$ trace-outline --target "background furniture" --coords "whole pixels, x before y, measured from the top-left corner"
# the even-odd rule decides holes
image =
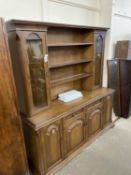
[[[104,44],[106,28],[97,28],[82,26],[78,26],[59,24],[25,21],[14,20],[7,23],[10,48],[12,59],[21,113],[25,134],[26,143],[31,170],[38,175],[52,174],[80,152],[80,150],[88,144],[99,134],[108,128],[113,126],[111,118],[112,102],[112,98],[113,90],[101,87],[102,83],[103,62]],[[63,103],[57,100],[58,94],[73,89],[79,90],[83,93],[83,97],[68,103]]]
[[[120,40],[122,41],[117,41],[115,49],[115,58],[126,59],[131,59],[131,41],[127,40]]]
[[[131,71],[131,60],[119,59],[116,59],[112,60],[108,60],[108,87],[115,89],[113,104],[113,108],[116,116],[127,118],[131,113],[131,77],[130,79]]]
[[[10,61],[10,57],[7,39],[5,27],[4,23],[2,19],[0,19],[0,175],[27,175],[28,173],[28,169],[24,144],[20,121],[18,110],[16,92],[12,71],[12,67]]]
[[[115,91],[113,103],[113,108],[116,116],[122,117],[126,118],[129,117],[131,108],[131,102],[130,98],[131,94],[131,82],[130,78],[131,70],[131,41],[127,40],[120,40],[122,41],[117,41],[115,51],[115,59],[113,60],[108,60],[108,87],[115,89]]]

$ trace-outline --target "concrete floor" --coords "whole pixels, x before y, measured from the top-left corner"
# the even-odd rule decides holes
[[[54,175],[131,175],[131,116],[129,119],[125,119],[121,118],[115,123],[115,127],[109,130],[104,134],[101,136],[94,142],[84,150],[76,157],[62,169]]]

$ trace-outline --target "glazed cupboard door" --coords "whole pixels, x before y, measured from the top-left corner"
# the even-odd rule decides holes
[[[94,36],[95,44],[95,48],[94,52],[95,60],[94,58],[95,62],[95,76],[94,85],[96,88],[101,87],[102,87],[103,70],[104,52],[104,48],[105,36],[105,32],[101,31],[95,31]]]
[[[12,66],[10,60],[11,60],[9,52],[8,44],[7,39],[5,25],[2,19],[0,19],[0,175],[27,175],[28,173],[28,167],[26,157],[24,142],[20,120],[20,117],[18,111],[16,92],[13,76],[12,70]]]
[[[84,121],[85,122],[84,114],[83,110],[77,112],[72,114],[73,115],[68,116],[63,120],[64,130],[64,154],[65,156],[76,150],[78,148],[84,143],[85,139],[85,130],[84,123],[85,125]]]
[[[62,161],[62,151],[61,136],[62,130],[61,121],[56,121],[58,122],[53,123],[50,125],[41,130],[43,144],[41,145],[44,145],[45,162],[45,166],[46,172],[47,172],[56,165]]]
[[[98,132],[102,129],[102,125],[103,113],[103,105],[102,105],[103,103],[101,102],[97,104],[95,104],[91,107],[88,108],[86,112],[86,118],[88,125],[87,129],[86,130],[86,134],[87,138],[91,136],[92,136]]]
[[[20,65],[22,68],[23,73],[22,77],[24,78],[24,86],[26,97],[25,95],[26,101],[28,114],[31,115],[42,109],[47,106],[48,106],[49,102],[49,94],[48,71],[48,58],[46,46],[46,32],[28,31],[17,31],[17,38],[18,36],[17,42],[19,47],[20,57]]]

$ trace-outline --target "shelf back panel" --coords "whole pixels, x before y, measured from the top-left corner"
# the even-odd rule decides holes
[[[52,28],[54,27],[48,29],[47,37],[48,35],[47,43],[50,44],[54,44],[58,43],[56,44],[67,43],[78,43],[93,42],[93,32],[85,29],[80,29],[64,28]]]

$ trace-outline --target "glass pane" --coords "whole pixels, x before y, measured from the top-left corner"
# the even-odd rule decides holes
[[[95,66],[96,64],[95,69],[95,85],[100,85],[101,81],[101,71],[102,61],[103,57],[102,59],[103,55],[102,54],[103,43],[103,39],[101,35],[100,34],[96,34],[96,45],[95,60]]]
[[[45,77],[45,73],[43,59],[42,42],[41,38],[36,34],[33,33],[29,35],[27,39],[28,50],[29,62],[29,67],[31,80],[31,84],[33,97],[33,102],[35,106],[43,106],[47,104],[46,87]]]

